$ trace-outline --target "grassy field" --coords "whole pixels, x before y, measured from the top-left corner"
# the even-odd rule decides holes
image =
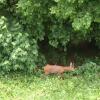
[[[0,100],[100,100],[100,75],[97,75],[81,76],[76,77],[74,76],[64,74],[66,78],[62,79],[55,75],[56,76],[48,76],[46,77],[42,75],[42,76],[27,75],[27,74],[20,73],[16,72],[18,73],[7,74],[7,75],[0,74]]]

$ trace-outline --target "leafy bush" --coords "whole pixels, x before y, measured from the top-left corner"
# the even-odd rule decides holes
[[[35,63],[37,59],[38,54],[37,47],[37,42],[36,40],[31,38],[30,36],[29,38],[29,34],[25,32],[22,32],[20,29],[20,25],[14,21],[13,24],[13,26],[9,26],[7,23],[7,19],[3,16],[1,16],[0,21],[0,51],[1,49],[0,56],[0,68],[3,70],[8,71],[12,69],[14,70],[21,69],[27,69],[31,70],[36,66]],[[30,40],[31,39],[31,42]]]
[[[91,74],[89,75],[94,74],[100,72],[100,65],[97,65],[96,63],[89,61],[85,63],[81,66],[79,66],[79,67],[76,71],[77,74],[87,75]]]

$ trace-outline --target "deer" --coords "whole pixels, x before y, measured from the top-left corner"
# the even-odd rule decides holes
[[[52,74],[52,73],[55,74],[61,74],[68,71],[74,71],[75,70],[74,65],[71,61],[69,66],[65,66],[64,68],[64,66],[54,65],[46,64],[48,65],[44,66],[44,71],[45,75]]]

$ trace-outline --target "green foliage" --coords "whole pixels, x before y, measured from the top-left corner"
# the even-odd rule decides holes
[[[44,2],[40,1],[39,2],[36,0],[33,1],[29,0],[19,0],[17,4],[16,11],[18,15],[19,13],[21,17],[22,15],[20,22],[21,24],[26,26],[28,31],[32,33],[30,34],[35,37],[35,39],[43,40],[44,39],[44,35],[45,35],[43,22],[44,20],[44,15],[42,14],[46,14],[46,9],[43,8],[44,4],[41,4]]]
[[[62,46],[66,46],[66,45],[70,40],[70,32],[69,32],[64,28],[62,23],[54,23],[56,24],[52,25],[50,29],[51,29],[51,31],[48,36],[49,40],[49,44],[57,48],[59,44],[62,44]],[[65,37],[66,37],[66,38],[65,39]]]
[[[96,46],[100,47],[100,37],[99,33],[100,29],[100,11],[99,0],[90,1],[88,0],[0,0],[0,68],[1,68],[5,70],[15,69],[13,70],[22,69],[26,69],[27,71],[27,68],[31,70],[36,66],[43,66],[46,62],[45,56],[41,54],[39,50],[40,48],[38,44],[42,42],[45,38],[45,36],[48,41],[49,45],[53,46],[55,48],[59,49],[63,47],[66,52],[66,48],[69,44],[73,42],[74,44],[77,43],[77,44],[83,41],[88,41],[90,42],[93,38],[96,42]]]
[[[6,4],[6,0],[0,0],[0,11],[1,9],[4,10],[3,8]],[[1,10],[0,13],[2,12]]]
[[[89,28],[91,24],[92,18],[90,17],[92,16],[88,14],[90,13],[86,13],[82,18],[82,16],[80,13],[81,16],[78,16],[78,18],[74,18],[72,25],[73,27],[76,31],[79,30],[84,30]]]
[[[31,38],[30,36],[29,38],[29,34],[20,30],[21,26],[17,23],[15,22],[17,21],[12,21],[12,26],[9,26],[11,25],[7,23],[7,19],[3,16],[1,16],[0,21],[0,51],[1,49],[0,58],[0,68],[3,70],[8,71],[12,69],[16,70],[19,69],[27,69],[31,71],[32,71],[32,69],[36,66],[35,63],[37,59],[38,53],[37,48],[37,44],[36,40]],[[31,40],[31,41],[28,40],[32,39]]]
[[[39,52],[36,62],[36,67],[43,67],[47,62],[47,60],[43,54]]]
[[[6,1],[4,0],[0,0],[0,3],[4,3]]]
[[[67,22],[66,23],[69,21],[66,21],[67,18],[72,25],[72,28],[74,28],[70,30],[75,30],[71,32],[75,33],[77,34],[72,34],[72,38],[74,42],[75,40],[76,39],[78,43],[82,41],[83,40],[88,40],[88,41],[92,38],[93,38],[92,36],[94,28],[97,26],[95,25],[96,26],[91,26],[91,24],[95,22],[98,23],[100,22],[100,18],[97,16],[100,16],[100,11],[99,13],[100,7],[98,4],[99,1],[98,0],[96,1],[91,1],[91,2],[87,0],[55,0],[55,1],[57,5],[50,8],[51,12],[51,14],[53,14],[59,19],[63,19]],[[99,42],[97,38],[96,41],[97,39],[97,44],[99,44]],[[96,29],[97,32],[99,30],[100,31],[100,30],[99,28],[97,31]],[[97,37],[97,34],[94,35]],[[90,30],[93,29],[92,31]],[[67,31],[69,31],[68,29]]]
[[[30,1],[32,0],[19,0],[17,4],[16,11],[17,15],[20,16],[21,20],[20,19],[21,24],[23,24],[29,32],[29,33],[33,33],[31,35],[36,39],[43,40],[45,35],[46,35],[49,40],[49,44],[56,48],[60,45],[58,44],[60,44],[65,47],[71,40],[72,38],[72,41],[77,41],[77,43],[79,43],[84,40],[90,41],[93,37],[93,31],[96,25],[92,26],[92,23],[95,23],[93,22],[99,23],[99,17],[98,17],[100,14],[98,10],[99,10],[98,0],[96,1],[92,1],[90,2],[86,0],[54,0],[50,1],[38,0]],[[95,38],[97,42],[97,44],[99,44],[99,40]],[[97,37],[96,33],[95,35],[95,36]]]
[[[83,66],[79,66],[79,68],[74,72],[72,73],[76,74],[74,73],[84,75],[89,75],[96,74],[100,72],[100,65],[98,65],[95,63],[91,61],[85,61],[87,62],[82,65]]]

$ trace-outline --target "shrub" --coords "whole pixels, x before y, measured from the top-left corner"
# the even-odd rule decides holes
[[[36,66],[35,63],[37,60],[38,53],[37,42],[35,39],[30,37],[29,34],[20,30],[20,25],[14,21],[11,27],[7,22],[7,19],[3,16],[1,16],[0,19],[0,69],[7,71],[10,71],[11,69],[15,70],[20,69],[27,69],[32,71],[32,69]]]
[[[98,65],[95,63],[91,61],[89,61],[85,63],[81,66],[79,66],[79,69],[77,71],[78,74],[81,74],[86,75],[98,73],[100,70],[100,65]]]

